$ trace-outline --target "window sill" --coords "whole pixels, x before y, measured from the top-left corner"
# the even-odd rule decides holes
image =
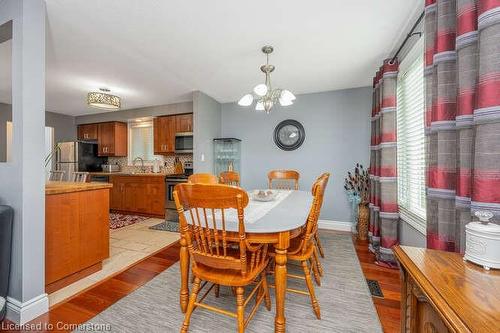
[[[423,235],[426,236],[426,220],[409,211],[402,207],[399,207],[399,210],[400,218],[410,226],[417,231]]]

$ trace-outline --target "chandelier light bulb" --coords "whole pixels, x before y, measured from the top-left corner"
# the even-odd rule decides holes
[[[260,111],[264,111],[264,104],[261,102],[257,102],[255,109],[255,110]]]
[[[281,106],[289,106],[293,104],[293,102],[294,101],[285,99],[282,97],[280,97],[279,102]]]
[[[288,90],[283,90],[281,93],[280,99],[283,99],[285,101],[293,101],[297,98]]]
[[[254,93],[259,96],[261,96],[261,97],[266,95],[268,91],[268,88],[266,84],[258,84],[254,89]]]
[[[250,106],[253,102],[253,96],[250,94],[245,94],[238,102],[238,104],[241,106]]]

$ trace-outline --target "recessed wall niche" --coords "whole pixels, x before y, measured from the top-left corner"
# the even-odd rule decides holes
[[[0,26],[0,162],[9,162],[12,154],[12,132],[13,128],[12,123],[12,20],[1,25]]]

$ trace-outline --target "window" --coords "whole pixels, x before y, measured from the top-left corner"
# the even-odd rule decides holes
[[[154,158],[153,151],[153,122],[149,120],[147,121],[142,121],[130,122],[128,126],[129,130],[129,165],[133,164],[133,160],[138,157],[142,158],[144,162],[149,163],[153,162]]]
[[[398,194],[398,201],[401,218],[419,231],[426,235],[425,219],[426,215],[425,180],[425,147],[424,124],[424,109],[423,44],[421,39],[407,55],[401,64],[398,78],[397,95],[397,132],[398,140],[397,144]]]

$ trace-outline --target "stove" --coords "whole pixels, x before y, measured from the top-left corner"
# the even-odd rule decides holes
[[[165,176],[166,189],[165,194],[165,218],[168,229],[172,231],[178,231],[178,215],[175,204],[173,196],[173,192],[176,185],[180,183],[186,183],[188,180],[188,178],[193,172],[192,162],[185,162],[184,165],[185,174],[172,174]]]

